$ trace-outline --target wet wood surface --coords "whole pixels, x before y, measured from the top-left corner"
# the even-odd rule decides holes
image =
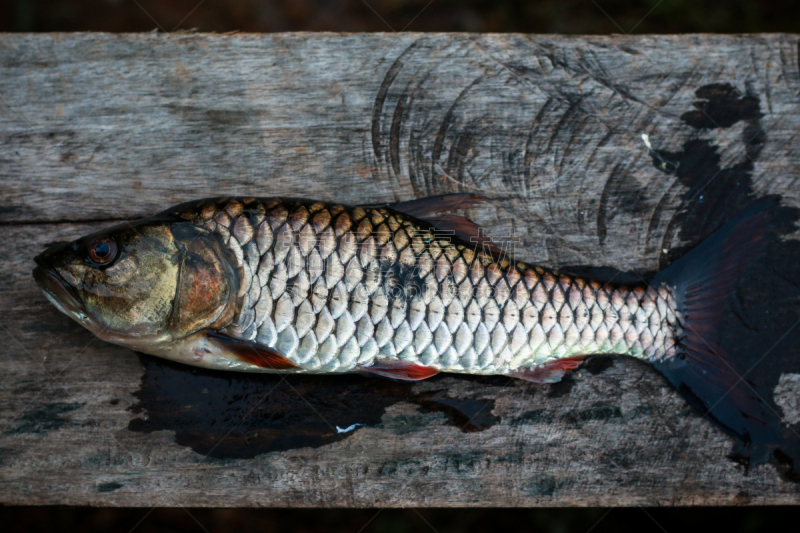
[[[637,361],[599,357],[557,385],[534,385],[502,378],[442,376],[410,386],[355,376],[278,378],[221,374],[178,367],[100,341],[49,305],[30,276],[34,257],[47,243],[75,238],[104,225],[141,217],[190,199],[223,195],[308,197],[355,204],[400,201],[448,192],[476,192],[492,198],[491,204],[466,212],[496,240],[513,243],[516,258],[553,267],[616,276],[619,270],[646,276],[665,266],[749,203],[765,196],[782,195],[783,219],[772,272],[754,295],[786,307],[770,316],[764,352],[776,339],[783,343],[749,376],[773,402],[787,432],[797,429],[800,366],[790,358],[797,339],[797,284],[795,216],[800,205],[798,35],[581,37],[406,33],[401,34],[137,35],[80,34],[0,35],[0,221],[3,237],[0,274],[3,356],[0,366],[0,503],[124,506],[560,506],[800,504],[799,485],[787,478],[787,462],[745,465],[730,458],[735,443],[690,407],[651,367]]]

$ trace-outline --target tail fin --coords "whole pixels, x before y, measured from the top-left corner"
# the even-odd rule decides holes
[[[666,284],[674,289],[681,332],[676,355],[653,363],[690,403],[706,417],[731,435],[738,437],[745,444],[756,442],[765,444],[778,443],[779,436],[770,421],[776,416],[759,396],[741,376],[748,369],[734,368],[721,344],[724,317],[727,301],[734,291],[738,280],[758,258],[765,240],[764,229],[769,217],[769,209],[778,202],[770,201],[755,206],[731,220],[692,251],[655,276],[653,284]],[[752,354],[754,363],[760,354]]]

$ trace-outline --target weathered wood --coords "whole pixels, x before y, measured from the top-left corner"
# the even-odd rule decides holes
[[[694,411],[649,366],[630,360],[600,361],[558,385],[538,386],[489,378],[440,377],[399,390],[395,384],[369,384],[372,403],[380,386],[391,398],[371,411],[369,425],[339,435],[333,428],[358,422],[359,410],[327,391],[301,421],[290,420],[292,394],[313,395],[318,383],[291,376],[287,383],[240,381],[168,367],[125,350],[102,342],[52,308],[33,283],[31,258],[49,241],[72,239],[113,220],[137,218],[189,199],[223,194],[303,196],[353,203],[395,201],[455,191],[476,191],[495,198],[491,205],[468,213],[492,236],[514,242],[516,257],[554,267],[587,265],[651,273],[755,197],[781,193],[784,207],[800,206],[798,37],[792,35],[585,37],[447,34],[108,35],[104,34],[5,35],[0,35],[0,222],[4,227],[0,275],[5,363],[0,364],[0,501],[5,504],[79,504],[133,506],[452,506],[788,504],[800,502],[798,485],[784,480],[771,464],[745,469],[727,458],[733,442]],[[231,411],[220,419],[204,420],[204,403],[175,383],[220,391],[241,386],[250,396],[231,400]],[[795,374],[781,378],[782,416],[797,423]],[[796,307],[774,319],[786,331]],[[773,388],[781,372],[800,372],[797,363],[764,380]],[[345,390],[361,395],[358,381],[340,381]],[[267,420],[274,407],[287,420]],[[285,443],[295,433],[309,441]]]

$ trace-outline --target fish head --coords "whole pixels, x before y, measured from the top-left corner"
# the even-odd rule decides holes
[[[34,278],[49,300],[60,310],[104,340],[148,353],[215,324],[229,322],[235,311],[237,272],[213,236],[184,221],[175,222],[146,219],[138,222],[123,224],[66,243],[55,243],[35,258]]]

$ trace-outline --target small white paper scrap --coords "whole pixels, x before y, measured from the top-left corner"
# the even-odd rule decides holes
[[[358,426],[362,426],[365,424],[359,423],[355,423],[343,429],[341,428],[337,425],[336,428],[338,433],[346,433],[352,431]]]

